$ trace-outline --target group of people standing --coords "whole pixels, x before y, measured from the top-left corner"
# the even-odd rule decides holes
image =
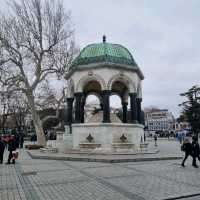
[[[185,152],[185,156],[181,164],[183,168],[184,167],[186,166],[184,165],[187,158],[190,156],[192,157],[192,166],[196,168],[198,168],[198,164],[197,166],[196,161],[197,157],[200,162],[200,147],[198,142],[198,138],[195,136],[192,137],[192,142],[187,138],[185,138],[181,147],[181,150]]]
[[[17,146],[18,148],[16,141],[15,136],[9,135],[11,136],[4,137],[0,136],[0,164],[4,164],[3,163],[4,150],[7,148],[9,152],[8,159],[6,164],[15,164],[15,160],[18,156],[18,153],[16,152]]]

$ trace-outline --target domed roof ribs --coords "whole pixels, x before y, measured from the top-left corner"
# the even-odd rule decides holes
[[[88,45],[81,51],[78,57],[77,56],[68,69],[69,69],[68,73],[72,73],[70,72],[77,70],[75,69],[81,70],[85,69],[89,67],[89,68],[93,65],[95,68],[102,64],[103,65],[107,64],[107,66],[117,67],[123,68],[123,67],[128,69],[131,70],[137,71],[142,79],[144,78],[142,73],[139,68],[132,55],[128,50],[128,49],[121,45],[108,43],[106,41],[106,37],[104,34],[103,38],[103,42],[101,43],[96,43]]]

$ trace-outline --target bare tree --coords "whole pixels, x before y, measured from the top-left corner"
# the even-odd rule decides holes
[[[10,93],[9,93],[3,88],[4,89],[0,88],[2,89],[0,92],[0,130],[1,128],[3,132],[5,135],[5,125],[7,120],[10,113],[10,109],[9,105],[10,101]]]
[[[12,0],[9,6],[11,11],[8,16],[6,15],[0,16],[0,82],[3,84],[8,85],[10,90],[15,90],[23,92],[26,96],[27,100],[33,120],[38,140],[38,144],[42,145],[46,145],[46,141],[44,135],[42,127],[42,123],[38,115],[35,96],[39,87],[49,76],[54,75],[61,77],[64,71],[64,66],[71,62],[74,52],[73,31],[71,28],[70,14],[65,12],[63,5],[60,1],[48,0],[20,0],[22,1]]]
[[[40,90],[40,94],[38,95],[37,96],[36,102],[39,108],[40,106],[41,110],[52,108],[55,110],[55,114],[46,115],[42,120],[42,124],[45,124],[47,121],[52,120],[58,120],[60,115],[60,110],[63,109],[64,109],[64,99],[65,95],[64,90],[65,92],[65,87],[66,83],[62,80],[60,82],[60,88],[57,84],[56,87],[56,88],[50,85],[49,81],[47,80],[42,86]]]
[[[25,127],[25,118],[28,113],[29,110],[28,107],[24,94],[20,92],[13,92],[10,97],[10,100],[8,106],[9,106],[10,114],[11,117],[15,127],[18,129],[19,133],[21,133],[22,129],[26,128]]]

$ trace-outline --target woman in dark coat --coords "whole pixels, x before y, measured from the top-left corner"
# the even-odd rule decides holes
[[[189,156],[193,157],[193,151],[191,141],[190,143],[189,139],[185,138],[185,139],[181,148],[181,150],[185,152],[185,156],[183,160],[181,165],[184,167],[186,166],[184,164],[185,162],[188,157]]]
[[[197,164],[196,163],[196,159],[197,157],[199,161],[200,159],[200,149],[198,141],[198,138],[195,136],[193,136],[192,139],[192,145],[193,157],[193,161],[192,165],[197,168],[198,168]]]
[[[4,163],[3,162],[3,157],[5,146],[4,141],[3,143],[1,136],[0,139],[0,164]]]
[[[16,146],[14,137],[12,138],[11,139],[8,144],[8,149],[9,153],[8,160],[7,164],[10,164],[11,158],[12,160],[12,164],[15,164],[15,159],[12,159],[13,157],[13,151],[17,150],[16,149]]]

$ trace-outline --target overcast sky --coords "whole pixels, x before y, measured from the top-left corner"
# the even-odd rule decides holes
[[[82,48],[89,43],[101,42],[103,33],[107,36],[107,42],[114,43],[118,43],[123,45],[129,49],[145,76],[143,83],[143,107],[154,105],[163,108],[167,108],[177,116],[179,112],[178,104],[182,102],[182,97],[178,97],[180,93],[185,91],[193,85],[199,84],[200,76],[200,0],[170,0],[166,1],[160,0],[86,0],[64,0],[65,8],[71,10],[72,18],[75,29],[75,35],[77,44]]]
[[[178,116],[180,108],[177,105],[184,100],[178,95],[194,85],[199,84],[200,76],[200,14],[200,0],[170,0],[166,1],[162,0],[75,0],[63,0],[66,10],[71,10],[72,20],[75,30],[75,37],[77,45],[82,48],[88,44],[93,43],[102,42],[102,36],[104,33],[107,37],[107,42],[114,43],[118,43],[123,45],[129,49],[145,76],[143,83],[143,107],[154,105],[160,108],[167,108],[177,116]],[[5,0],[0,0],[2,6]]]

